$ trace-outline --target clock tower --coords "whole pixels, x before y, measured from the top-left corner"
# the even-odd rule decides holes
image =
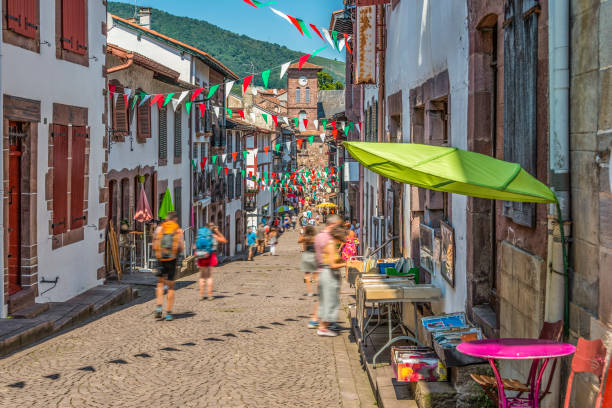
[[[300,131],[315,131],[314,122],[317,118],[318,90],[318,78],[317,73],[322,70],[322,67],[317,65],[306,62],[300,70],[297,63],[290,66],[288,70],[288,87],[287,108],[289,118],[300,118]],[[304,128],[302,118],[303,120],[305,117],[308,121],[306,130]]]

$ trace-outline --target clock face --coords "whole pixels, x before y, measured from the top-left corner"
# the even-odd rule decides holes
[[[308,85],[307,84],[307,78],[305,76],[301,76],[298,80],[299,85],[304,86]]]

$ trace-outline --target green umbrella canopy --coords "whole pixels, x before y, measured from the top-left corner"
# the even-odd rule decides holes
[[[434,190],[496,200],[544,203],[556,203],[557,199],[549,188],[531,175],[518,164],[499,160],[489,156],[452,147],[445,147],[407,143],[388,143],[344,142],[343,145],[353,158],[370,170],[396,181]]]
[[[167,216],[169,212],[171,212],[175,211],[174,208],[172,201],[170,190],[167,188],[166,190],[160,206],[159,213],[159,217],[164,220]]]

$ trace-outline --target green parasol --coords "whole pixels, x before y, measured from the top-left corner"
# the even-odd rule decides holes
[[[171,212],[175,211],[172,201],[170,190],[167,188],[164,195],[159,211],[159,217],[164,220],[167,216],[169,212]]]
[[[407,143],[388,143],[344,142],[343,145],[353,158],[370,170],[396,181],[434,190],[496,200],[542,203],[556,203],[557,199],[552,191],[544,184],[531,175],[518,164],[499,160],[489,156],[452,147],[445,147]]]

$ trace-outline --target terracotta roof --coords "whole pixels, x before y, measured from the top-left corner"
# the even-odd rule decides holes
[[[304,69],[314,69],[321,70],[324,68],[323,67],[318,65],[307,62],[305,62],[302,67],[302,71]],[[290,65],[289,69],[298,69],[299,67],[299,63],[295,63],[291,65]]]
[[[138,53],[124,49],[114,44],[108,43],[106,48],[107,54],[110,54],[122,59],[128,59],[132,55],[134,63],[135,63],[157,73],[164,75],[177,81],[180,75],[179,72],[173,70],[157,62]],[[113,68],[109,66],[108,68]]]
[[[144,27],[129,20],[111,14],[111,17],[115,20],[119,21],[127,25],[155,36],[187,49],[192,54],[201,58],[206,62],[212,63],[212,65],[216,65],[222,72],[221,73],[225,74],[233,79],[237,79],[239,78],[235,73],[209,54],[194,47],[155,31]]]

